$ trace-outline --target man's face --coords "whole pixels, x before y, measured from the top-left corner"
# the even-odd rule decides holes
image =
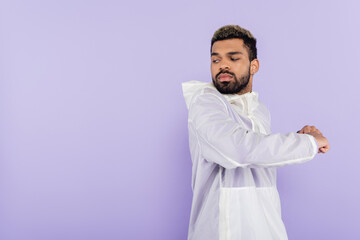
[[[238,93],[242,90],[246,88],[249,82],[250,78],[250,64],[248,52],[246,48],[242,39],[228,39],[226,40],[217,41],[212,45],[211,60],[211,70],[212,80],[214,84],[218,91],[224,94],[233,94]]]

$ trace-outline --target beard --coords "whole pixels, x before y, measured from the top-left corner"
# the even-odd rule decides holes
[[[213,78],[212,79],[214,85],[219,92],[223,94],[234,94],[238,93],[247,87],[248,84],[250,79],[250,66],[248,72],[243,75],[239,78],[237,78],[235,74],[231,72],[225,70],[220,72]],[[231,81],[225,82],[221,82],[218,80],[218,76],[222,73],[226,73],[232,75],[233,79]]]

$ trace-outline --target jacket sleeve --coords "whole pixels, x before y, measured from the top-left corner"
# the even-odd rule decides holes
[[[301,163],[311,159],[315,156],[318,150],[316,141],[313,136],[306,134],[289,133],[285,135],[283,134],[273,134],[265,135],[245,128],[230,116],[227,106],[219,96],[211,93],[205,93],[197,96],[192,103],[189,109],[189,126],[194,132],[201,149],[201,154],[207,161],[216,163],[226,168],[247,167],[277,167],[290,164]]]

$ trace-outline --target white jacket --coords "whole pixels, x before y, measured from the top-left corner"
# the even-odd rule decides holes
[[[316,155],[318,148],[316,141],[311,135],[294,133],[282,134],[271,134],[270,127],[270,115],[268,110],[258,99],[258,95],[255,91],[241,95],[231,94],[222,94],[210,83],[191,81],[182,84],[184,97],[189,111],[188,117],[189,145],[193,164],[192,175],[192,181],[193,197],[188,236],[188,240],[280,240],[287,239],[286,231],[281,218],[281,211],[279,195],[276,186],[276,168],[289,164],[301,163],[311,159]]]

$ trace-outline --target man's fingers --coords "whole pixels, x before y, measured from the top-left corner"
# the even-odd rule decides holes
[[[318,150],[322,153],[326,153],[328,150],[325,148],[321,148]]]
[[[314,126],[308,126],[306,129],[310,132],[316,132],[320,134],[323,134]]]
[[[307,126],[305,126],[301,129],[299,133],[303,133],[304,134],[316,131],[317,129],[313,126],[305,125]]]
[[[322,132],[318,129],[316,128],[315,127],[313,131],[318,133],[322,135]]]
[[[326,150],[327,152],[330,148],[329,144],[324,147]]]
[[[329,152],[327,151],[331,148],[329,147],[331,146],[327,145],[319,149],[319,152],[324,153]]]
[[[322,135],[322,134],[315,126],[311,126],[307,125],[305,126],[299,131],[298,132],[298,133],[305,134],[312,132],[316,132]]]
[[[311,129],[311,127],[307,125],[303,128],[304,133],[307,133],[312,132]]]

